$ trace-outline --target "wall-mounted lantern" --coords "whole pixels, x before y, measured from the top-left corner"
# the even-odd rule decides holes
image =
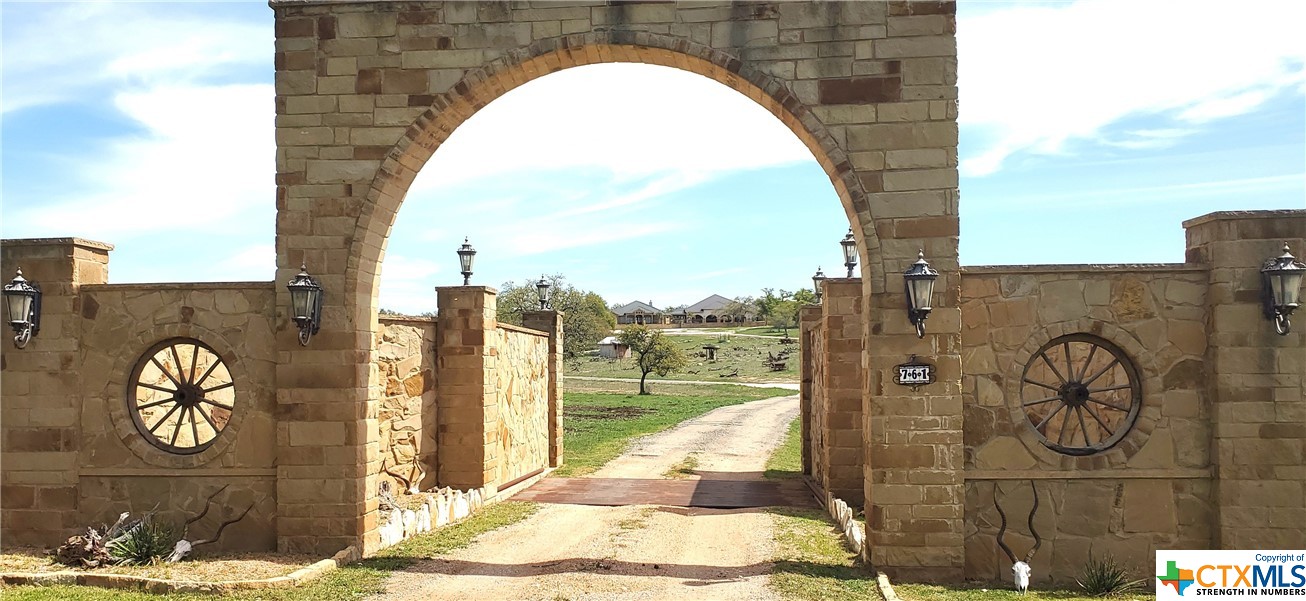
[[[463,286],[469,285],[475,256],[477,251],[471,246],[466,236],[464,242],[457,251],[461,268],[461,273],[464,278]]]
[[[817,304],[821,303],[823,293],[822,288],[822,284],[826,277],[819,266],[817,272],[812,276],[812,280],[814,288],[814,292]]]
[[[323,296],[322,286],[306,272],[306,265],[301,265],[301,271],[287,285],[291,298],[292,318],[299,330],[299,340],[302,346],[306,346],[313,335],[319,331],[322,310]]]
[[[840,242],[842,248],[844,259],[844,264],[847,269],[847,277],[850,278],[854,277],[854,270],[857,264],[857,256],[856,243],[851,226],[848,233]]]
[[[23,278],[21,269],[18,269],[15,278],[3,287],[3,293],[10,324],[15,333],[14,344],[17,348],[25,348],[29,340],[38,333],[40,328],[41,300],[42,293],[38,287]]]
[[[541,311],[545,310],[548,304],[550,284],[542,275],[540,279],[536,284],[536,288]]]
[[[924,322],[932,309],[932,297],[935,280],[940,274],[924,259],[923,250],[918,253],[918,260],[904,274],[908,307],[907,306],[909,321],[915,326],[919,338],[923,338],[925,330]]]
[[[1286,242],[1283,247],[1284,255],[1266,260],[1261,270],[1263,285],[1263,297],[1266,318],[1274,322],[1275,331],[1280,335],[1288,335],[1291,326],[1289,317],[1299,305],[1300,293],[1304,275],[1306,275],[1306,265],[1289,253],[1289,247]]]

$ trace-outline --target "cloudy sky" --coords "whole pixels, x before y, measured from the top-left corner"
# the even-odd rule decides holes
[[[1306,207],[1306,37],[1306,2],[1259,2],[1257,11],[1230,11],[1228,2],[1081,1],[1050,3],[962,2],[959,8],[962,252],[963,264],[1183,261],[1182,220],[1216,210]],[[614,302],[645,300],[660,306],[691,303],[713,292],[731,296],[807,286],[817,266],[839,273],[838,243],[848,224],[828,179],[796,138],[765,111],[734,91],[696,75],[646,65],[599,65],[568,70],[532,82],[497,100],[461,127],[422,171],[396,222],[383,270],[382,306],[411,313],[433,309],[433,286],[459,283],[454,250],[466,235],[480,251],[475,281],[493,286],[556,272]],[[266,280],[274,274],[273,12],[263,3],[6,3],[0,4],[0,36],[3,40],[3,117],[0,132],[3,237],[79,236],[113,243],[112,282]]]

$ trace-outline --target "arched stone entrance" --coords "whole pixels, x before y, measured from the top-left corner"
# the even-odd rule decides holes
[[[697,4],[466,2],[350,3],[272,0],[276,14],[277,202],[278,280],[289,280],[304,262],[327,290],[323,329],[306,348],[289,328],[279,332],[278,537],[283,550],[330,551],[358,542],[373,549],[376,539],[377,407],[379,379],[375,373],[378,281],[388,234],[408,187],[425,162],[459,124],[509,89],[562,68],[604,62],[643,62],[694,71],[741,92],[771,111],[803,141],[829,175],[853,227],[860,253],[864,336],[857,348],[867,376],[850,384],[828,413],[831,453],[848,471],[840,476],[845,486],[864,487],[875,564],[945,578],[961,572],[961,430],[957,238],[955,23],[953,3],[907,2]],[[902,273],[922,247],[943,274],[928,336],[919,341],[905,318]],[[919,393],[892,385],[889,370],[913,353],[937,363],[940,381]]]

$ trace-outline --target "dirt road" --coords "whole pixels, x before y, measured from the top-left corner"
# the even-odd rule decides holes
[[[546,505],[529,519],[484,535],[471,546],[438,559],[424,561],[390,579],[383,600],[483,599],[602,600],[676,600],[685,599],[768,600],[776,598],[766,586],[773,549],[771,516],[758,510],[725,510],[644,506],[608,507],[569,505]],[[713,472],[711,478],[759,478],[766,460],[799,410],[796,395],[720,408],[667,431],[639,440],[628,452],[609,463],[592,477],[657,478],[693,453],[698,460],[697,472]]]

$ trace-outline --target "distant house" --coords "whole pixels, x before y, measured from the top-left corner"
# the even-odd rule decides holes
[[[686,308],[683,313],[677,316],[678,320],[689,323],[740,323],[754,321],[756,317],[751,308],[742,316],[733,316],[726,315],[727,308],[736,301],[716,294],[714,294]]]
[[[613,311],[617,318],[617,323],[627,325],[634,324],[643,325],[668,323],[664,312],[651,305],[652,304],[635,301],[617,308]]]
[[[632,352],[628,346],[619,342],[615,336],[610,336],[603,339],[598,343],[600,357],[616,359],[629,358]]]

